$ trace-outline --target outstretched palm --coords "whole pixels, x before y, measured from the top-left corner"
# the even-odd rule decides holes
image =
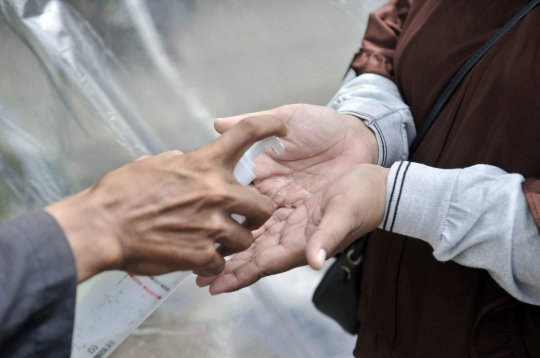
[[[285,147],[284,155],[276,155],[270,151],[255,160],[257,166],[255,170],[257,177],[254,183],[257,190],[273,199],[277,208],[286,207],[298,207],[314,193],[349,169],[359,164],[372,163],[377,158],[375,137],[367,127],[358,118],[340,114],[334,110],[326,107],[300,104],[285,106],[269,111],[217,120],[215,125],[219,132],[223,132],[242,119],[251,116],[263,114],[275,115],[286,123],[289,129],[289,135],[281,140]]]
[[[321,189],[350,169],[360,164],[373,163],[377,157],[375,136],[358,118],[341,114],[327,107],[300,104],[285,106],[269,111],[216,120],[216,129],[221,132],[226,130],[242,119],[251,116],[265,114],[277,116],[288,125],[289,133],[282,141],[286,151],[281,155],[269,152],[257,158],[255,171],[257,178],[254,182],[255,189],[273,199],[277,210],[263,227],[253,233],[255,240],[250,249],[238,254],[227,263],[225,270],[218,279],[198,277],[199,286],[207,285],[215,281],[211,288],[212,293],[226,292],[236,290],[251,284],[263,276],[283,272],[306,263],[305,250],[307,240],[314,232],[322,216],[320,206],[322,195]]]

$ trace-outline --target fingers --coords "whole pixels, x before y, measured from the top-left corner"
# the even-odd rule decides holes
[[[228,256],[245,250],[250,247],[253,241],[253,237],[251,231],[239,224],[231,218],[229,218],[231,229],[228,234],[221,237],[216,240],[216,242],[222,245],[218,250],[218,253],[222,256]]]
[[[209,286],[217,279],[232,272],[233,272],[239,267],[244,264],[246,262],[242,260],[238,261],[231,260],[227,262],[226,261],[225,269],[219,275],[209,276],[206,277],[202,276],[197,272],[198,276],[196,279],[196,283],[200,288],[204,287]]]
[[[290,242],[294,238],[295,241],[297,237],[296,234],[288,239],[282,237],[285,222],[281,221],[268,228],[265,233],[258,238],[249,249],[239,253],[226,263],[225,270],[219,275],[205,278],[201,277],[197,278],[197,284],[202,287],[210,285],[210,293],[214,295],[222,293],[235,291],[248,286],[256,282],[261,278],[270,275],[281,273],[302,265],[306,265],[305,252],[305,238],[301,236],[297,242]],[[284,244],[288,241],[290,244]]]
[[[217,248],[218,253],[223,257],[225,258],[232,255],[236,254],[239,251],[232,249],[222,245],[221,246]]]
[[[210,284],[216,280],[218,276],[208,276],[210,277],[201,276],[197,271],[197,277],[195,283],[196,281],[197,286],[201,288],[209,286]]]
[[[291,261],[283,258],[287,253],[286,250],[281,247],[276,247],[275,249],[269,248],[260,252],[255,255],[249,255],[240,260],[231,260],[227,262],[225,271],[214,279],[210,284],[209,292],[213,295],[217,295],[223,293],[236,291],[253,284],[262,278],[271,275],[284,272],[297,266],[296,264],[287,262]],[[201,283],[209,283],[202,280]]]
[[[171,150],[156,155],[156,156],[153,157],[159,157],[165,158],[176,157],[184,155],[184,153],[179,150]],[[152,157],[151,155],[143,155],[135,160],[137,163],[137,161],[141,161]]]
[[[214,121],[214,127],[218,133],[222,134],[242,120],[251,117],[255,117],[267,115],[271,115],[279,117],[276,110],[267,110],[269,111],[264,111],[245,114],[224,118],[219,118]]]
[[[213,250],[213,253],[210,259],[206,262],[200,267],[196,269],[199,274],[205,276],[211,276],[216,275],[220,273],[224,270],[225,266],[225,261],[223,257],[215,250]]]
[[[280,230],[284,226],[286,221],[290,215],[294,212],[295,208],[280,208],[275,211],[270,218],[264,225],[257,229],[252,232],[254,240],[258,238],[262,235],[270,231],[270,230],[275,232],[276,226],[280,225]]]
[[[227,166],[233,169],[241,157],[255,142],[273,135],[284,137],[287,133],[287,127],[280,119],[274,116],[264,115],[265,116],[249,117],[244,119],[227,131],[220,137],[208,145],[212,153],[211,157],[220,158],[222,163]]]
[[[261,227],[270,218],[274,211],[274,203],[269,197],[258,193],[247,188],[238,186],[233,188],[233,194],[236,199],[232,206],[229,209],[231,214],[238,214],[247,218],[244,226],[250,230],[255,230]]]
[[[172,265],[160,263],[152,262],[143,262],[145,263],[140,263],[136,265],[132,265],[126,268],[127,272],[135,275],[148,276],[156,276],[165,274],[173,272],[183,271],[187,271],[185,267],[179,267],[176,265]]]
[[[146,159],[150,157],[150,155],[144,155],[140,157],[135,160],[136,161],[140,161]]]
[[[353,229],[353,220],[349,211],[343,209],[343,207],[334,202],[325,208],[325,213],[317,229],[309,240],[306,250],[307,261],[312,268],[317,270],[321,269],[326,259],[333,256],[343,244],[344,241],[349,235]]]
[[[265,275],[260,271],[254,257],[254,259],[247,262],[240,262],[240,264],[231,261],[228,264],[230,272],[219,276],[212,282],[211,282],[209,291],[211,295],[216,295],[227,292],[233,292],[245,287],[249,286],[256,282]]]
[[[191,259],[188,259],[183,256],[171,254],[167,255],[162,255],[159,259],[155,257],[151,260],[136,260],[124,267],[122,269],[134,274],[147,276],[160,275],[173,272],[195,270],[197,274],[210,277],[220,274],[225,269],[225,259],[212,247],[207,250],[207,253],[200,257],[196,253],[192,255]]]
[[[178,150],[175,149],[175,150],[166,151],[166,152],[160,154],[161,156],[168,157],[175,157],[184,155],[184,153],[182,151]]]
[[[285,272],[301,265],[305,262],[304,250],[295,251],[280,245],[273,245],[268,246],[254,254],[248,250],[241,253],[236,256],[226,264],[226,271],[215,279],[210,285],[210,294],[215,295],[227,292],[233,292],[253,284],[262,278],[267,276]],[[236,268],[237,262],[241,263]]]
[[[286,123],[290,118],[291,115],[297,110],[299,106],[306,106],[304,105],[286,105],[269,110],[245,114],[224,118],[219,118],[215,120],[214,125],[215,128],[218,133],[222,134],[242,120],[250,117],[263,116],[268,115],[277,117]]]

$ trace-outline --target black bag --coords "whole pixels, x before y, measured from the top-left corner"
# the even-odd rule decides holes
[[[360,295],[360,286],[365,248],[367,241],[368,235],[364,235],[349,246],[336,256],[336,261],[328,270],[315,291],[312,300],[318,310],[332,318],[340,324],[344,330],[353,335],[357,333],[360,325],[356,313],[358,306],[358,302]]]
[[[360,325],[357,315],[357,310],[360,297],[360,285],[365,249],[369,235],[364,235],[336,256],[336,260],[328,270],[315,290],[312,300],[317,309],[339,323],[345,331],[354,335],[358,332]],[[409,156],[412,156],[438,116],[464,78],[474,66],[499,38],[531,10],[540,3],[540,0],[532,0],[469,59],[454,77],[441,96],[418,132],[409,150]]]

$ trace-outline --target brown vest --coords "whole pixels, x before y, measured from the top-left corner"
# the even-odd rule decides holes
[[[431,246],[423,241],[377,230],[371,235],[367,249],[361,297],[358,313],[362,324],[355,353],[359,357],[434,357],[439,358],[482,357],[540,357],[540,307],[524,304],[512,298],[484,270],[465,267],[452,262],[438,262],[433,256]],[[446,107],[411,160],[440,168],[463,168],[478,164],[489,164],[526,177],[540,176],[540,7],[537,7],[503,37],[472,70]],[[405,100],[410,106],[418,129],[443,90],[457,71],[485,42],[526,4],[527,0],[414,0],[398,40],[394,59],[395,79]]]

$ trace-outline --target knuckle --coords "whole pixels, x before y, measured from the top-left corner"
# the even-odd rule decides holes
[[[242,230],[244,231],[240,236],[239,234],[238,242],[238,246],[241,251],[245,251],[251,247],[253,241],[253,237],[251,233],[247,230]]]
[[[213,265],[216,260],[215,249],[213,245],[212,244],[208,244],[199,252],[197,260],[197,264],[200,266],[207,267]]]
[[[209,266],[207,270],[206,270],[209,276],[210,274],[211,276],[221,274],[219,273],[223,272],[225,265],[225,263],[220,261],[218,261],[213,265]]]
[[[261,208],[264,215],[268,218],[273,214],[274,210],[274,203],[271,198],[267,197],[268,196],[263,196],[263,197],[261,200]]]
[[[224,234],[222,239],[226,241],[229,249],[233,249],[236,252],[242,251],[249,248],[250,244],[247,237],[246,232],[250,232],[236,224],[231,223],[227,230]]]
[[[286,105],[276,108],[274,112],[277,117],[284,119],[290,119],[294,113],[301,109],[302,105],[300,104],[292,104],[290,105]]]
[[[162,153],[162,155],[168,157],[173,157],[182,156],[185,154],[179,150],[175,149],[176,150],[172,150]]]
[[[227,232],[227,225],[226,221],[222,215],[216,213],[210,217],[208,221],[206,227],[207,233],[208,238],[214,241],[221,236],[223,236],[224,232]]]
[[[194,166],[196,167],[199,172],[204,173],[210,172],[215,170],[215,166],[212,160],[207,160],[202,158],[202,157],[198,157],[193,161]]]
[[[150,157],[150,155],[143,155],[136,159],[136,161],[138,161],[146,159]]]
[[[185,155],[186,157],[190,158],[191,162],[199,169],[203,171],[216,171],[216,164],[224,154],[223,155],[222,145],[220,144],[223,136]]]
[[[216,255],[216,259],[212,261],[212,262],[209,267],[211,272],[216,275],[221,273],[224,270],[225,266],[225,261],[220,255]]]
[[[209,201],[214,204],[220,204],[225,202],[229,202],[231,199],[231,191],[227,189],[223,182],[216,178],[212,178],[207,182],[206,187]]]
[[[215,170],[215,165],[212,160],[208,157],[207,152],[204,147],[202,147],[182,156],[184,163],[183,165],[188,168],[195,170],[201,175],[210,171]],[[213,143],[206,145],[209,146]]]
[[[257,118],[255,117],[250,117],[243,119],[240,123],[242,130],[247,134],[251,136],[255,136],[258,132]]]

